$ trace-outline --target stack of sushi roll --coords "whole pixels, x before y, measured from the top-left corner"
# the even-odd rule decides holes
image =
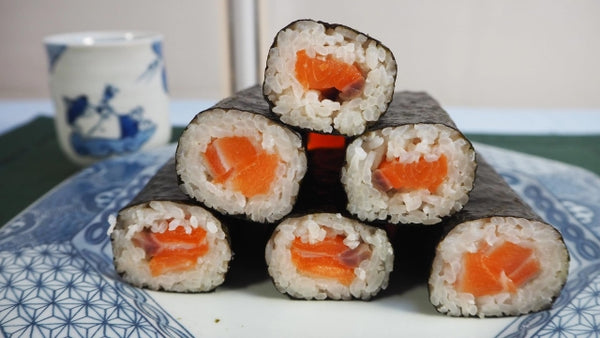
[[[158,290],[181,292],[203,292],[212,290],[224,282],[232,254],[226,228],[220,219],[204,208],[197,205],[179,189],[175,172],[175,162],[173,158],[164,165],[133,200],[119,212],[115,222],[109,231],[113,250],[115,268],[124,280],[135,286]]]
[[[263,240],[266,269],[278,291],[296,299],[370,299],[388,286],[394,265],[394,249],[387,233],[410,233],[393,229],[425,229],[436,237],[426,242],[439,244],[425,254],[432,263],[428,281],[430,301],[439,312],[453,316],[497,316],[516,315],[549,308],[568,278],[569,255],[559,232],[532,211],[474,149],[440,105],[425,92],[394,92],[397,68],[392,52],[378,41],[347,26],[310,20],[296,20],[278,32],[268,54],[263,84],[243,90],[195,116],[180,137],[174,159],[168,162],[129,205],[119,212],[111,234],[116,269],[131,285],[173,291],[209,291],[223,283],[232,255],[224,218],[247,229],[271,229]]]

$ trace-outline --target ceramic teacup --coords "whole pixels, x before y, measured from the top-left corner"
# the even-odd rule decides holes
[[[170,139],[171,131],[167,85],[161,35],[147,32],[106,31],[104,32],[92,32],[70,33],[50,36],[44,39],[49,62],[49,86],[55,109],[55,124],[60,146],[67,156],[76,163],[86,165],[103,158],[118,154],[124,154],[155,146],[166,144]]]

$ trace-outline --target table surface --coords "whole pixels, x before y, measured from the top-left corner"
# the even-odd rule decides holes
[[[600,110],[586,110],[580,109],[556,110],[445,107],[459,128],[472,141],[484,143],[573,164],[600,175]],[[0,227],[33,202],[62,181],[83,168],[69,162],[59,149],[53,123],[53,108],[48,100],[0,100],[0,189],[4,207],[0,208]],[[176,142],[184,127],[196,113],[208,107],[215,102],[204,100],[172,100],[170,107],[173,132],[172,142]]]

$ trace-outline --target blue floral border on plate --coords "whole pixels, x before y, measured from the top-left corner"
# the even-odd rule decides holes
[[[191,337],[190,332],[179,323],[144,291],[121,282],[113,268],[109,241],[106,233],[108,216],[112,214],[128,203],[158,169],[175,152],[172,146],[159,151],[144,153],[104,161],[86,169],[57,187],[0,229],[0,333],[5,336],[81,337],[96,336],[143,337]]]
[[[109,160],[89,167],[54,189],[0,229],[0,333],[6,336],[167,336],[192,337],[191,333],[149,296],[147,292],[122,283],[113,268],[110,243],[106,234],[107,219],[130,201],[158,169],[174,152],[174,146]],[[587,171],[560,163],[477,144],[477,148],[519,194],[545,219],[561,231],[571,254],[571,269],[568,281],[552,309],[516,318],[497,337],[529,337],[598,336],[600,332],[600,196],[600,179]]]

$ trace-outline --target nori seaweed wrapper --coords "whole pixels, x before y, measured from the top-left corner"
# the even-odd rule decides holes
[[[346,210],[347,198],[342,184],[340,180],[341,169],[345,159],[345,148],[320,148],[307,151],[308,168],[299,191],[298,197],[292,213],[297,216],[310,213],[322,212],[337,213],[343,213],[345,216],[353,218]]]
[[[221,109],[225,110],[229,110],[233,109],[262,115],[274,121],[279,122],[279,117],[271,111],[269,106],[262,94],[262,87],[258,84],[235,93],[232,95],[218,102],[213,106],[207,110]],[[286,124],[281,123],[280,124],[289,128]]]
[[[388,127],[395,127],[410,124],[441,124],[457,131],[471,144],[469,140],[462,134],[446,111],[441,107],[437,101],[426,92],[418,92],[402,91],[400,92],[395,92],[391,103],[386,114],[382,115],[376,123],[366,129],[366,133],[371,131],[378,130]]]
[[[200,204],[186,195],[179,187],[175,166],[175,157],[171,157],[155,174],[135,197],[124,207],[121,210],[127,209],[131,207],[156,201],[165,201],[194,206],[200,206]],[[227,241],[230,242],[228,226],[225,218],[221,215],[208,208],[202,207],[220,221],[223,230],[227,237]]]
[[[153,201],[168,201],[192,205],[196,205],[198,204],[179,189],[177,176],[175,168],[175,158],[171,157],[156,173],[143,188],[124,209],[137,205],[147,203]]]
[[[545,221],[527,204],[518,195],[498,173],[477,153],[478,165],[473,188],[470,194],[470,199],[463,209],[451,216],[441,222],[446,234],[457,225],[465,222],[492,217],[515,217],[545,223]]]
[[[262,95],[262,87],[259,85],[255,85],[235,93],[232,95],[218,102],[211,107],[200,112],[190,121],[182,133],[185,133],[186,129],[204,112],[217,109],[228,110],[237,110],[249,113],[261,115],[275,122],[288,129],[293,130],[290,126],[280,122],[278,116],[271,111],[269,106]]]

